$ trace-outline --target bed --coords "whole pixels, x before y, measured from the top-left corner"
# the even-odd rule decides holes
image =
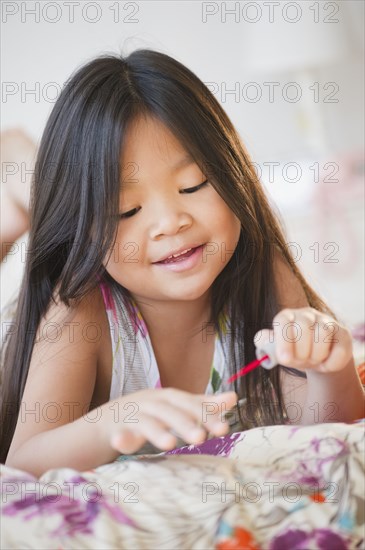
[[[364,430],[365,419],[351,424],[338,423],[309,426],[283,426],[261,427],[212,439],[198,446],[188,446],[155,455],[120,457],[114,462],[85,472],[64,468],[50,470],[38,479],[22,471],[1,465],[2,498],[1,505],[1,548],[73,549],[215,549],[219,550],[258,549],[272,550],[364,548],[365,538],[364,527],[365,485],[364,468],[365,446]]]
[[[38,479],[24,471],[1,465],[1,549],[8,549],[130,549],[299,550],[365,549],[365,418],[352,423],[336,423],[301,426],[286,425],[258,427],[209,440],[198,446],[185,446],[166,452],[150,455],[121,456],[114,462],[83,472],[68,468],[50,469]],[[357,362],[360,376],[364,376],[363,355]]]

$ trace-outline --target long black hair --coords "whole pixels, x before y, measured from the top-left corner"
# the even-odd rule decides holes
[[[1,413],[1,461],[5,462],[15,428],[28,373],[37,328],[53,297],[57,286],[57,297],[69,307],[88,294],[103,277],[113,283],[102,263],[111,250],[116,237],[121,174],[120,158],[127,127],[138,116],[153,116],[165,124],[195,160],[216,190],[241,222],[241,233],[235,252],[226,266],[214,282],[212,290],[212,320],[219,332],[218,316],[226,305],[230,305],[232,343],[231,354],[237,368],[255,358],[254,335],[259,330],[268,327],[279,310],[273,268],[275,253],[279,253],[297,278],[305,292],[310,306],[333,314],[306,282],[290,254],[280,220],[271,207],[245,148],[223,108],[200,79],[184,65],[166,54],[147,49],[138,49],[126,57],[116,54],[103,55],[90,61],[73,73],[60,94],[48,119],[39,147],[32,184],[30,221],[29,248],[14,321],[16,330],[11,333],[4,347]],[[240,397],[245,396],[255,425],[284,423],[285,412],[279,380],[279,370],[256,369],[235,383],[235,389]],[[239,345],[239,356],[236,362],[234,342]]]

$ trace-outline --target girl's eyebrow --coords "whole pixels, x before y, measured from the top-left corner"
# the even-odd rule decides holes
[[[188,154],[180,158],[178,162],[174,164],[171,171],[175,173],[195,163],[194,159]],[[138,182],[132,178],[134,177],[131,177],[131,179],[123,181],[122,188],[124,189],[131,188],[131,189],[135,188],[135,183],[137,183]]]
[[[173,166],[172,171],[176,172],[177,171],[181,170],[181,169],[194,163],[195,162],[193,158],[188,154],[184,156]]]

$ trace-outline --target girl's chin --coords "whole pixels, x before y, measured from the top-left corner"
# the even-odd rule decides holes
[[[169,301],[184,302],[198,300],[208,293],[210,287],[188,288],[187,283],[179,288],[176,287],[172,289],[167,287],[165,292],[161,291],[161,289],[154,291],[152,290],[149,292],[145,285],[143,288],[130,290],[132,296],[138,297],[142,300],[167,302]]]
[[[168,300],[185,302],[198,300],[205,296],[209,291],[209,287],[207,288],[206,286],[197,288],[188,288],[188,285],[186,285],[185,288],[179,289],[175,288],[174,290],[170,289],[163,293],[159,292],[160,300]],[[156,293],[155,297],[158,295]]]
[[[129,291],[131,295],[142,300],[155,301],[189,301],[198,300],[208,293],[214,280],[214,276],[202,277],[200,273],[197,277],[182,277],[177,274],[172,281],[170,277],[167,281],[160,278],[152,280],[144,272],[143,277],[139,276],[137,281],[136,274],[130,273],[127,278],[125,275],[121,278],[117,273],[113,274],[113,270],[106,269],[114,280]],[[134,281],[134,285],[129,284]]]

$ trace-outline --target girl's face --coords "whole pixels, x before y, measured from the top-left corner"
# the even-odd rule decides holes
[[[116,281],[129,290],[135,299],[162,301],[184,301],[197,299],[205,294],[232,257],[240,235],[240,222],[209,182],[205,183],[206,177],[192,160],[186,160],[187,153],[169,130],[160,122],[152,118],[138,118],[128,129],[122,155],[122,180],[119,211],[123,215],[119,222],[117,235],[111,255],[105,267],[108,272]],[[194,249],[170,262],[158,263],[167,257],[190,248]]]

